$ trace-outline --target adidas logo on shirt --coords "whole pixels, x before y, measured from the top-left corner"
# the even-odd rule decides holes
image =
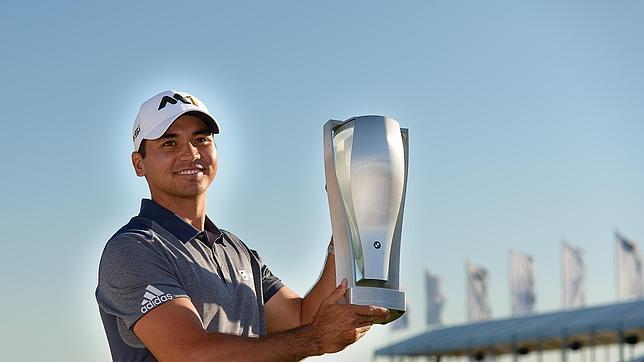
[[[158,305],[173,299],[173,297],[171,294],[165,293],[154,287],[149,284],[146,288],[146,292],[143,299],[141,303],[142,306],[140,311],[144,314]]]

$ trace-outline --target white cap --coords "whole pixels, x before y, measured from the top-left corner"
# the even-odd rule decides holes
[[[214,134],[218,134],[220,129],[217,121],[209,112],[205,104],[196,97],[185,92],[170,90],[159,93],[142,104],[134,123],[132,137],[134,145],[134,150],[138,151],[141,143],[143,139],[156,139],[162,136],[177,118],[189,112],[195,112],[194,115],[202,119]]]

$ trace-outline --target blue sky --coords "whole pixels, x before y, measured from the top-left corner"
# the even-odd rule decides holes
[[[108,237],[138,211],[140,198],[149,195],[144,181],[135,177],[129,162],[131,125],[141,103],[152,95],[170,88],[192,92],[204,101],[220,122],[223,132],[217,138],[221,168],[209,194],[208,209],[216,223],[245,239],[290,287],[303,295],[319,275],[330,230],[323,171],[322,126],[329,118],[343,119],[362,114],[386,114],[410,129],[410,170],[404,226],[402,281],[408,292],[412,333],[424,330],[422,271],[427,268],[443,277],[447,324],[465,321],[465,258],[490,268],[492,311],[495,316],[509,315],[508,252],[513,248],[535,256],[539,311],[560,308],[559,248],[562,238],[584,249],[588,273],[588,305],[615,301],[613,233],[616,228],[641,245],[644,240],[644,100],[644,3],[637,1],[485,1],[407,1],[247,2],[71,2],[39,3],[27,1],[5,3],[0,14],[0,67],[4,168],[0,191],[2,201],[0,275],[3,288],[0,348],[8,360],[109,360],[109,353],[93,296],[99,256]],[[400,337],[379,326],[364,340],[328,360],[353,360],[370,356],[373,349]]]

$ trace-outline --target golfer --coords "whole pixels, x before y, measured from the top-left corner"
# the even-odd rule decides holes
[[[219,124],[200,100],[188,93],[171,90],[156,95],[142,104],[133,128],[134,151],[131,157],[135,173],[147,181],[151,198],[142,200],[140,212],[110,238],[105,247],[100,262],[96,297],[113,359],[119,361],[288,361],[340,351],[365,335],[375,321],[386,319],[389,311],[381,307],[340,304],[347,287],[346,279],[339,285],[335,285],[335,264],[331,240],[321,277],[303,299],[282,283],[263,262],[259,254],[230,232],[219,228],[206,214],[207,192],[217,173],[217,150],[213,139],[220,131]]]

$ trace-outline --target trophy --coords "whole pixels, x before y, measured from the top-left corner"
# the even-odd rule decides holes
[[[399,318],[406,310],[406,294],[399,289],[400,247],[408,164],[408,129],[400,129],[398,121],[384,116],[368,115],[351,118],[345,121],[329,120],[324,126],[324,157],[326,184],[334,242],[337,285],[345,277],[349,283],[345,299],[347,303],[362,305],[374,305],[390,309],[390,318],[380,323],[385,324]]]

